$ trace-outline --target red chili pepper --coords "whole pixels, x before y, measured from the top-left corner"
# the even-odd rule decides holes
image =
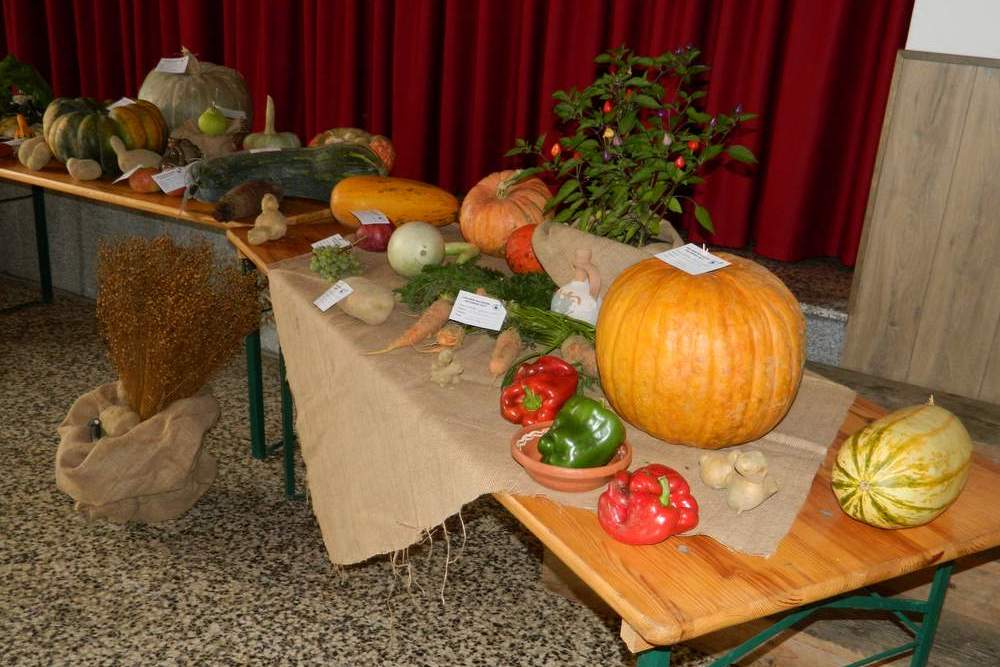
[[[552,158],[558,157],[561,152],[561,147],[558,143],[554,143],[550,149],[550,154]]]
[[[583,157],[579,151],[574,151],[573,155],[572,153],[572,158],[578,160],[579,160]]]
[[[634,90],[630,88],[626,90],[626,98],[627,98],[631,97],[634,93]]]
[[[602,108],[603,113],[608,114],[612,112],[613,110],[613,106],[609,100],[604,102],[604,104]]]
[[[698,140],[689,140],[687,143],[688,148],[693,152],[697,150],[698,149],[700,144]]]
[[[607,489],[599,498],[597,511],[599,523],[605,531],[615,539],[628,544],[641,545],[656,544],[675,534],[686,532],[697,526],[699,509],[686,480],[674,469],[658,464],[650,464],[631,472],[619,472],[609,484]]]
[[[533,363],[522,365],[514,375],[512,383],[502,390],[500,405],[501,415],[509,421],[524,425],[530,425],[538,422],[553,420],[556,414],[566,401],[576,393],[578,381],[578,373],[575,367],[558,357],[547,355],[541,357]]]
[[[685,167],[686,163],[686,162],[683,156],[678,156],[674,162],[675,166],[679,169],[683,169]]]

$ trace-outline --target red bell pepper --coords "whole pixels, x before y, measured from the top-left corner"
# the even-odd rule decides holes
[[[674,469],[658,464],[650,464],[631,472],[619,472],[609,484],[607,489],[599,498],[597,511],[599,523],[606,532],[618,541],[635,545],[646,545],[659,543],[672,535],[693,529],[698,524],[698,503],[691,495],[689,486],[685,479]]]
[[[518,424],[529,425],[539,422],[553,420],[556,414],[565,402],[576,393],[579,375],[576,368],[559,357],[545,355],[532,363],[523,365],[516,371],[511,384],[503,389],[501,395],[501,415],[507,420]]]

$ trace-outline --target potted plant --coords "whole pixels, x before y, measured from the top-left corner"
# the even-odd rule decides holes
[[[709,68],[698,62],[699,50],[690,47],[652,57],[636,55],[624,46],[595,57],[595,62],[608,67],[584,90],[556,91],[554,111],[566,133],[555,142],[547,142],[544,134],[533,143],[520,139],[507,155],[536,155],[541,164],[520,171],[519,180],[545,173],[556,181],[558,189],[545,208],[557,223],[566,223],[589,233],[640,247],[655,239],[676,237],[667,220],[682,213],[685,206],[693,207],[695,219],[709,232],[714,231],[709,212],[691,198],[691,187],[703,182],[704,168],[724,154],[742,163],[755,163],[755,156],[744,146],[730,143],[730,136],[740,123],[755,117],[737,106],[731,114],[710,114],[698,109],[698,101],[705,96],[703,75]]]
[[[91,518],[100,517],[119,523],[130,521],[156,522],[176,518],[193,505],[208,487],[217,472],[214,459],[204,448],[204,435],[220,416],[218,404],[205,385],[209,377],[237,350],[243,337],[258,326],[260,313],[254,276],[241,274],[235,267],[222,268],[216,263],[209,245],[178,246],[165,236],[153,239],[134,238],[99,248],[97,320],[119,380],[88,392],[76,400],[59,429],[60,441],[56,456],[56,485],[76,501],[76,509]]]

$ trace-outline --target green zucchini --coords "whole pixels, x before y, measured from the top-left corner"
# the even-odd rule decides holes
[[[231,189],[247,181],[264,180],[279,186],[287,196],[308,198],[328,202],[333,188],[343,178],[359,175],[385,175],[384,165],[375,153],[365,147],[347,144],[332,144],[315,148],[298,148],[255,153],[239,152],[196,162],[190,168],[191,183],[187,192],[200,201],[216,202]]]

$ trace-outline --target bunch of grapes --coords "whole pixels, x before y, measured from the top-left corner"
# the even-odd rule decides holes
[[[313,249],[310,269],[328,281],[335,282],[347,276],[358,275],[362,273],[362,268],[360,262],[354,255],[351,248],[340,248],[328,246]]]

